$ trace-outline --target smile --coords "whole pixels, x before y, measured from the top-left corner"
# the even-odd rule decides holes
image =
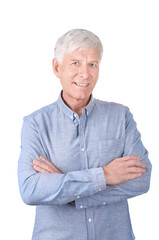
[[[85,87],[89,85],[88,83],[79,83],[75,82],[76,85],[78,86]]]

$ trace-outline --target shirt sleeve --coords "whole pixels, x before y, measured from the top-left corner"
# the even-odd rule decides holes
[[[145,193],[149,190],[150,182],[151,171],[152,167],[150,161],[148,157],[148,153],[141,140],[141,136],[138,130],[137,129],[136,122],[135,122],[131,113],[128,108],[128,110],[125,117],[126,118],[125,123],[125,146],[123,156],[134,155],[140,156],[142,158],[139,160],[146,164],[146,173],[141,176],[141,177],[131,180],[126,181],[120,184],[114,185],[107,185],[105,190],[99,192],[90,197],[87,197],[83,199],[76,199],[75,203],[77,210],[81,205],[85,207],[85,208],[102,205],[115,203],[120,201],[134,197]]]
[[[29,119],[24,119],[24,121],[21,136],[21,153],[19,158],[18,167],[18,175],[19,187],[22,199],[26,204],[33,205],[46,205],[57,204],[61,205],[66,204],[75,200],[75,199],[89,197],[87,196],[92,196],[100,190],[98,189],[105,189],[106,186],[102,168],[98,168],[90,169],[79,171],[73,171],[65,174],[49,173],[38,173],[33,169],[33,165],[32,161],[35,159],[39,159],[38,156],[42,156],[46,157],[45,150],[40,140],[40,137],[35,123]]]

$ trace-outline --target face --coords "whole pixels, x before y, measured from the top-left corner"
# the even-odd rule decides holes
[[[94,48],[90,48],[81,50],[76,50],[72,53],[69,53],[65,54],[61,63],[60,63],[55,59],[53,59],[53,68],[54,72],[61,82],[63,90],[63,97],[65,101],[68,105],[70,105],[72,101],[79,101],[88,102],[89,99],[98,79],[100,55],[98,50]]]

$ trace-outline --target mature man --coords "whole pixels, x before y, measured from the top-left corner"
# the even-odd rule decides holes
[[[91,32],[81,29],[74,29],[63,35],[57,42],[55,49],[55,57],[53,60],[53,69],[56,76],[60,79],[62,86],[62,92],[56,102],[39,110],[24,118],[24,122],[22,130],[22,146],[18,169],[20,190],[22,198],[26,204],[37,206],[35,224],[32,240],[130,240],[134,239],[129,214],[127,199],[144,193],[148,191],[150,182],[151,164],[148,158],[148,154],[141,141],[139,133],[132,115],[127,107],[119,104],[101,101],[93,98],[92,92],[97,82],[99,71],[100,62],[102,55],[102,45],[100,39]]]

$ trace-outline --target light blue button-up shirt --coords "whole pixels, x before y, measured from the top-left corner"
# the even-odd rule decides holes
[[[106,102],[95,99],[92,97],[88,105],[83,109],[83,113],[80,117],[67,107],[60,96],[56,102],[39,110],[24,118],[24,122],[22,130],[22,141],[18,169],[20,193],[24,202],[30,205],[36,205],[36,217],[32,240],[133,240],[134,236],[131,225],[129,214],[127,199],[144,193],[148,191],[150,182],[151,164],[148,158],[148,153],[143,145],[133,117],[128,108],[119,104]],[[116,158],[127,155],[136,155],[141,157],[141,161],[146,164],[146,173],[139,178],[133,180],[129,180],[123,183],[111,186],[106,183],[102,167],[106,165]],[[37,173],[33,168],[33,159],[37,159],[40,155],[44,156],[56,166],[63,174],[49,173]]]

